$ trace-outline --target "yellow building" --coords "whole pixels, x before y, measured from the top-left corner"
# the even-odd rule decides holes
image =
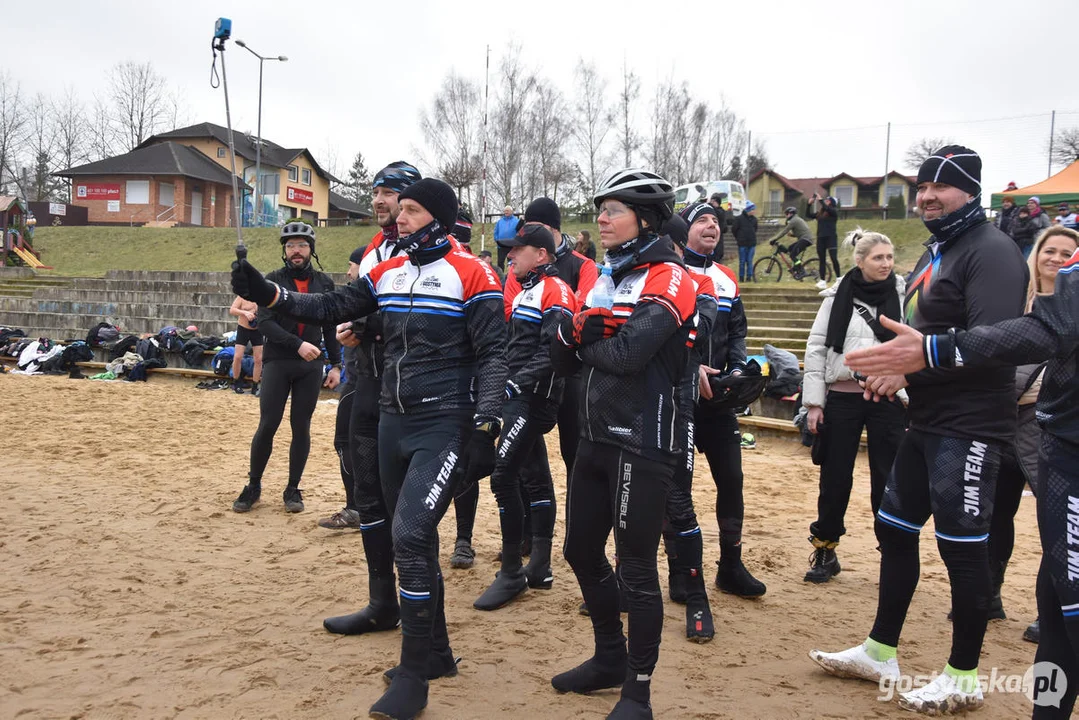
[[[801,201],[807,202],[814,193],[822,197],[833,196],[838,200],[841,217],[858,216],[880,216],[884,211],[891,197],[901,196],[908,211],[913,208],[917,177],[903,175],[892,170],[887,176],[859,177],[843,173],[831,177],[790,179],[772,170],[760,170],[749,179],[747,194],[750,200],[756,204],[762,217],[781,217],[785,207],[799,205]]]
[[[262,138],[261,143],[261,180],[259,188],[260,206],[256,212],[253,192],[249,190],[243,194],[243,216],[245,225],[278,225],[292,217],[300,217],[316,225],[330,216],[330,182],[341,182],[320,167],[307,148],[288,149]],[[228,148],[228,132],[226,128],[212,123],[200,123],[190,126],[155,135],[140,144],[140,148],[166,142],[181,143],[197,150],[227,169],[231,164]],[[233,136],[239,175],[254,189],[258,140],[250,135],[234,132]]]

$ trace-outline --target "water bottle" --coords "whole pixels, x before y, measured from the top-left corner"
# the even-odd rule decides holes
[[[590,306],[594,308],[600,308],[611,309],[614,301],[615,288],[615,284],[611,275],[611,268],[605,265],[600,265],[600,274],[596,282],[592,291],[592,301]]]

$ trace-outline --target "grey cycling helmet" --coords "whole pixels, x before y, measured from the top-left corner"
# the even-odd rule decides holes
[[[796,214],[798,209],[792,206],[787,206],[784,211],[785,215]]]
[[[282,227],[280,236],[280,240],[283,245],[289,238],[301,238],[307,240],[313,250],[315,243],[315,231],[313,227],[305,221],[299,220],[291,220]]]
[[[632,206],[654,206],[661,208],[660,213],[663,218],[669,217],[673,212],[674,191],[670,182],[653,172],[637,168],[629,168],[613,172],[597,189],[594,199],[594,205],[598,208],[604,199],[615,199]]]

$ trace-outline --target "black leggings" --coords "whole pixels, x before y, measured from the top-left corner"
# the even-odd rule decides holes
[[[842,277],[837,254],[837,236],[817,237],[817,249],[819,265],[819,271],[822,278],[826,277],[826,254],[830,256],[836,279]]]
[[[1040,640],[1035,659],[1036,663],[1053,662],[1063,670],[1063,677],[1056,677],[1056,689],[1066,688],[1059,707],[1035,705],[1033,719],[1070,718],[1079,688],[1079,577],[1070,563],[1079,534],[1074,523],[1075,507],[1079,502],[1079,448],[1043,431],[1038,468],[1038,521],[1043,554],[1037,582],[1038,613],[1040,622]]]
[[[1022,494],[1028,482],[1014,448],[1009,447],[1003,452],[994,501],[994,507],[988,543],[988,550],[991,573],[995,583],[1001,582],[1013,551],[1015,534],[1014,518],[1021,504]]]
[[[988,618],[988,604],[991,592],[987,544],[1001,452],[997,443],[976,441],[909,430],[899,448],[875,523],[881,554],[878,608],[871,638],[886,645],[897,646],[910,603],[919,580],[919,533],[931,514],[934,520],[938,549],[948,571],[952,597],[952,645],[948,664],[959,670],[977,669]]]
[[[561,402],[558,409],[557,422],[559,433],[560,452],[565,466],[567,480],[571,475],[573,462],[581,435],[579,416],[582,387],[582,382],[580,376],[571,376],[565,378],[564,388]]]
[[[381,381],[377,378],[359,376],[354,379],[355,384],[349,426],[349,445],[352,458],[353,501],[360,516],[362,532],[386,525],[391,516],[384,497],[379,468],[378,430],[380,414],[378,401],[381,390]]]
[[[705,454],[717,490],[716,515],[720,533],[720,547],[740,545],[744,515],[743,476],[741,457],[741,437],[736,416],[731,412],[711,413],[698,412],[695,421],[695,440],[697,448]]]
[[[422,675],[434,636],[445,635],[445,619],[439,608],[441,577],[438,559],[438,526],[452,499],[458,466],[472,430],[472,410],[462,410],[413,415],[401,415],[383,412],[379,421],[379,464],[384,497],[393,519],[392,530],[394,556],[400,584],[402,634],[410,640],[403,645],[402,664]]]
[[[346,509],[356,510],[354,495],[353,458],[350,448],[350,428],[354,397],[356,386],[355,381],[350,379],[341,389],[335,422],[335,428],[333,444],[339,458],[340,472],[346,495]]]
[[[498,505],[503,545],[519,546],[522,541],[524,510],[518,483],[526,483],[533,519],[535,535],[552,538],[554,521],[553,484],[542,436],[555,426],[558,409],[557,404],[526,393],[503,403],[502,414],[503,429],[497,445],[495,467],[491,477],[491,487]]]
[[[651,460],[619,448],[582,439],[577,451],[568,493],[564,555],[576,575],[589,610],[597,644],[622,638],[622,623],[619,612],[619,587],[626,597],[629,615],[628,667],[631,673],[650,676],[657,662],[663,619],[663,608],[657,569],[657,553],[669,490],[677,457],[665,462]],[[617,582],[606,555],[606,544],[613,527],[619,574]]]
[[[286,402],[291,395],[290,423],[292,434],[289,458],[289,487],[298,487],[309,455],[311,418],[316,407],[322,382],[322,360],[309,361],[297,358],[276,359],[266,363],[263,369],[260,397],[260,421],[252,441],[249,476],[252,482],[260,483],[266,466],[272,453],[274,437],[283,417]]]
[[[874,516],[879,509],[885,485],[899,446],[904,436],[905,414],[902,405],[898,401],[880,403],[864,400],[861,393],[828,392],[819,442],[824,443],[825,455],[820,471],[817,521],[810,525],[810,534],[821,540],[837,543],[846,532],[844,518],[849,502],[853,481],[853,474],[863,428],[867,430],[871,489],[871,505]]]

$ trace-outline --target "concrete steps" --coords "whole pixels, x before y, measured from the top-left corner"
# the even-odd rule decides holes
[[[768,344],[791,352],[801,360],[804,358],[808,337],[822,300],[817,288],[799,283],[763,284],[747,283],[739,287],[749,326],[746,341],[748,354],[763,354],[763,345]]]

